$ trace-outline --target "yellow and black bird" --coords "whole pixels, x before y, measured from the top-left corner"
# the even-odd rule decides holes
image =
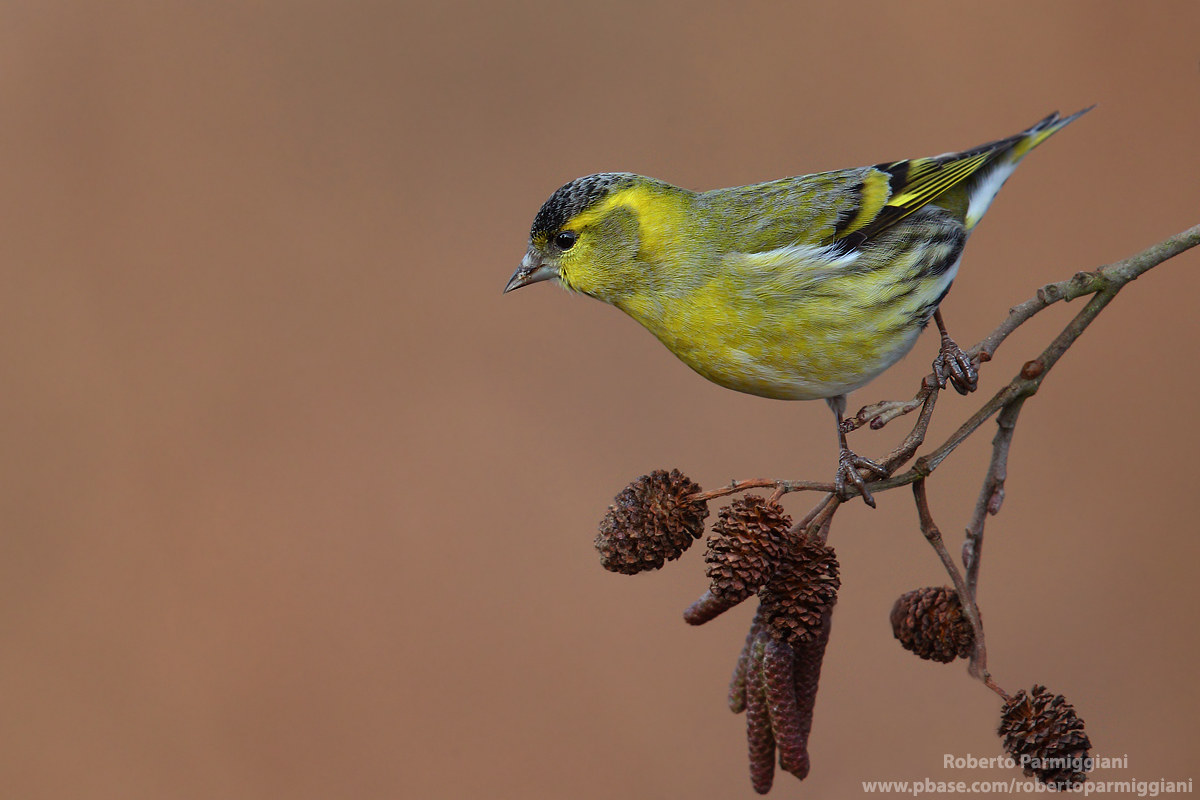
[[[1031,150],[1091,108],[1063,118],[1055,112],[1022,133],[961,152],[788,178],[753,185],[696,193],[655,179],[628,173],[602,173],[576,179],[555,191],[538,212],[531,227],[528,250],[504,292],[552,278],[566,288],[609,303],[641,323],[689,367],[720,386],[765,397],[790,400],[826,399],[837,417],[840,451],[835,483],[842,494],[849,480],[873,506],[859,469],[885,475],[883,468],[849,450],[841,425],[847,396],[905,356],[932,317],[942,333],[942,347],[933,367],[942,387],[948,379],[962,392],[975,388],[976,367],[947,336],[938,308],[956,276],[965,242],[1010,174]]]

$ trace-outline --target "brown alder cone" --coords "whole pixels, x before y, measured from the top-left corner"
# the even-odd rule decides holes
[[[708,540],[705,558],[710,585],[708,591],[685,611],[684,617],[689,624],[698,625],[708,621],[745,600],[770,579],[784,546],[785,539],[791,526],[791,519],[779,505],[756,495],[746,495],[733,501],[718,512],[718,519]]]
[[[759,592],[761,611],[766,629],[771,636],[794,646],[800,641],[811,640],[816,636],[825,613],[835,605],[840,584],[838,561],[834,550],[821,543],[805,539],[792,542],[770,580]]]
[[[957,594],[952,587],[925,587],[902,594],[896,601],[891,611],[890,618],[894,635],[904,648],[925,659],[948,664],[958,658],[969,658],[974,648],[974,632],[964,612]]]
[[[626,575],[663,567],[666,561],[679,558],[702,533],[708,510],[706,502],[689,500],[688,496],[701,491],[701,487],[673,468],[670,472],[658,470],[637,479],[618,494],[600,524],[595,543],[605,569]]]
[[[1082,721],[1077,715],[1073,706],[1061,695],[1054,695],[1043,685],[1034,685],[1028,694],[1022,689],[1005,702],[998,734],[1002,737],[1005,750],[1018,762],[1026,776],[1035,776],[1040,781],[1061,790],[1081,783],[1088,777],[1081,764],[1088,756],[1091,744]]]

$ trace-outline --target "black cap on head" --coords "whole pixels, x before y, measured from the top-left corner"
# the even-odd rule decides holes
[[[635,176],[629,173],[600,173],[579,178],[566,184],[553,193],[540,209],[533,222],[530,234],[533,239],[549,237],[563,227],[568,221],[606,196],[613,190],[631,184]]]

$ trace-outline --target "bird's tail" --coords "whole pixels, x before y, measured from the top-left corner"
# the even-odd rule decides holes
[[[1064,118],[1054,112],[1026,130],[1009,138],[985,144],[957,156],[955,160],[987,155],[985,162],[971,178],[967,186],[968,202],[965,224],[968,231],[972,230],[987,210],[992,200],[1005,181],[1024,157],[1031,151],[1055,133],[1094,108],[1094,104]]]
[[[1095,108],[1095,104],[1065,117],[1060,117],[1057,111],[1051,114],[1014,138],[1016,142],[1013,148],[1013,157],[1018,160],[1055,133],[1083,115]]]

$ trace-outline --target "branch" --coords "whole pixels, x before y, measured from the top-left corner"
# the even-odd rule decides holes
[[[908,471],[865,483],[869,491],[874,493],[917,482],[930,474],[964,441],[995,413],[1010,408],[1013,425],[1025,399],[1034,394],[1055,364],[1121,289],[1144,273],[1200,243],[1200,224],[1181,232],[1126,259],[1040,287],[1032,298],[1011,308],[1007,317],[990,333],[966,352],[981,363],[988,361],[1013,331],[1050,305],[1091,294],[1092,298],[1035,360],[1027,362],[1009,384],[1000,389],[939,446],[917,459]],[[910,460],[924,442],[939,390],[933,374],[923,377],[921,387],[910,401],[887,401],[864,407],[856,416],[842,423],[846,433],[868,424],[873,429],[882,428],[888,421],[920,409],[920,415],[903,442],[879,462],[892,473]],[[818,536],[828,533],[828,526],[842,499],[833,494],[833,484],[825,482],[754,479],[731,482],[728,486],[694,495],[692,499],[705,500],[732,494],[750,488],[775,488],[772,500],[792,491],[819,491],[827,493],[791,530],[793,535]],[[986,479],[993,484],[987,505],[1000,502],[991,498],[1002,490],[1002,470],[1006,462],[1008,443],[1000,454],[994,449],[992,466]],[[982,525],[972,522],[972,529],[980,532],[969,544],[977,550],[981,547]],[[978,571],[977,560],[971,585],[973,594]],[[1005,442],[1012,442],[1010,429]]]
[[[696,486],[677,472],[656,472],[627,486],[602,521],[597,542],[605,568],[632,573],[660,567],[702,534],[707,509],[696,504],[756,488],[772,489],[771,504],[793,491],[817,491],[825,494],[784,536],[786,518],[777,507],[764,515],[761,502],[724,510],[708,541],[709,591],[683,614],[686,621],[696,625],[758,592],[760,604],[731,686],[730,708],[747,713],[752,780],[757,791],[769,791],[778,744],[781,765],[802,779],[807,773],[807,722],[796,715],[811,707],[828,632],[828,614],[840,585],[834,554],[825,547],[834,515],[853,491],[864,495],[911,484],[922,534],[937,554],[953,584],[960,610],[947,605],[946,589],[935,587],[905,594],[894,604],[891,619],[896,639],[923,658],[946,662],[969,653],[964,617],[971,628],[968,673],[1006,700],[1001,732],[1010,755],[1032,745],[1040,752],[1086,752],[1091,745],[1070,704],[1035,684],[1036,710],[1023,692],[1011,699],[988,672],[986,643],[977,597],[987,516],[998,514],[1004,499],[1008,460],[1020,412],[1059,360],[1123,288],[1145,272],[1200,243],[1200,224],[1122,261],[1040,287],[1032,298],[1012,308],[1000,325],[965,353],[952,345],[938,314],[943,341],[935,373],[952,358],[951,383],[962,392],[975,390],[976,366],[988,361],[1013,331],[1052,304],[1088,295],[1088,301],[1041,352],[980,406],[942,443],[920,456],[941,389],[937,374],[926,375],[911,400],[882,402],[862,408],[853,419],[842,419],[843,403],[837,403],[840,443],[845,450],[845,433],[868,424],[874,430],[901,416],[920,411],[905,439],[873,467],[886,478],[873,479],[863,471],[855,477],[858,489],[837,491],[832,483],[761,478],[735,480],[720,488],[685,494]],[[998,418],[991,454],[962,548],[962,568],[952,559],[930,509],[925,479],[994,414]],[[825,635],[812,650],[795,650],[780,637],[795,635]],[[1069,781],[1043,771],[1038,778],[1053,785],[1075,785],[1085,776],[1071,772]],[[812,629],[815,605],[827,589],[828,601],[820,599],[823,627]],[[908,600],[925,597],[923,609]],[[788,608],[775,600],[786,594]]]
[[[1115,293],[1150,269],[1200,244],[1200,224],[1146,249],[1138,254],[1090,272],[1080,272],[1068,279],[1044,285],[1037,290],[1032,298],[1011,308],[1008,317],[981,341],[966,351],[983,362],[991,360],[999,346],[1016,329],[1046,308],[1060,301],[1069,301],[1085,295],[1110,290]],[[922,388],[911,401],[886,401],[863,407],[854,417],[846,421],[843,429],[847,432],[869,424],[872,429],[879,429],[892,419],[915,410],[933,377],[932,373],[922,382]]]
[[[977,599],[977,583],[982,554],[984,528],[987,515],[997,515],[1004,500],[1004,487],[1007,475],[1007,461],[1018,416],[1026,398],[1022,396],[1004,407],[997,419],[997,432],[993,440],[993,452],[966,536],[963,548],[963,561],[966,568],[966,585],[972,600]]]
[[[925,488],[925,480],[921,478],[912,484],[922,533],[937,553],[953,582],[964,613],[971,625],[974,638],[974,648],[968,669],[969,674],[981,680],[993,690],[1003,694],[991,679],[986,666],[987,657],[983,629],[977,603],[968,590],[965,579],[946,549],[942,536],[932,517]]]
[[[900,475],[868,482],[866,487],[873,493],[911,483],[930,474],[960,444],[991,416],[1018,398],[1027,398],[1035,393],[1050,370],[1123,287],[1150,269],[1187,250],[1200,244],[1200,224],[1122,261],[1116,262],[1089,273],[1078,273],[1069,279],[1044,286],[1030,300],[1015,307],[1000,326],[968,351],[978,355],[986,354],[989,358],[1010,333],[1041,310],[1059,300],[1069,300],[1089,293],[1094,294],[1087,304],[1064,328],[1038,358],[1025,364],[1018,375],[995,394],[945,441],[931,452],[919,458],[911,469]]]
[[[1200,244],[1200,224],[1147,248],[1141,252],[1124,260],[1100,268],[1092,272],[1080,272],[1066,280],[1048,284],[1038,289],[1034,297],[1010,309],[1009,316],[991,333],[968,351],[972,355],[986,353],[992,355],[1003,341],[1022,324],[1047,307],[1061,300],[1072,300],[1084,295],[1111,290],[1113,294],[1150,269],[1191,248]]]

